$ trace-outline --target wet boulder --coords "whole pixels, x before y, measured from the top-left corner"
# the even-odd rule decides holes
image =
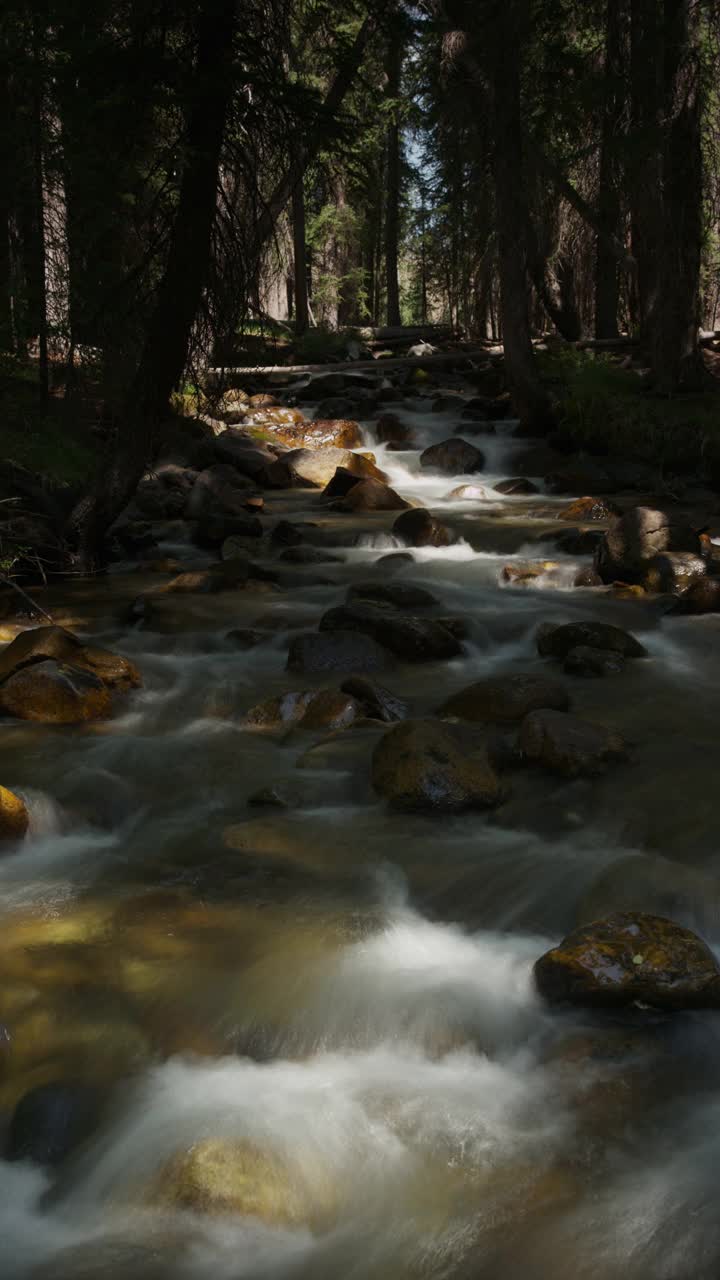
[[[696,615],[720,612],[720,576],[709,575],[703,580],[693,583],[682,595],[673,609],[673,613]]]
[[[135,493],[135,505],[142,515],[152,520],[162,520],[178,518],[183,515],[189,495],[198,477],[198,473],[194,470],[171,463],[166,463],[159,466],[142,478]]]
[[[682,595],[705,578],[707,574],[707,562],[702,556],[691,552],[664,552],[650,559],[644,567],[642,577],[642,587],[648,592]]]
[[[342,506],[346,510],[355,512],[373,510],[385,511],[409,509],[410,505],[390,486],[377,479],[363,479],[349,490],[342,502]]]
[[[112,695],[110,689],[96,676],[87,671],[48,659],[19,669],[0,684],[0,713],[21,719],[50,724],[74,724],[106,718],[112,712]]]
[[[460,438],[454,437],[430,446],[420,456],[421,467],[435,469],[450,475],[469,474],[482,470],[485,464],[485,458],[481,451]]]
[[[516,562],[504,565],[501,574],[501,580],[512,585],[522,586],[557,573],[559,566],[556,561]]]
[[[628,754],[626,744],[620,735],[604,726],[595,724],[561,711],[553,710],[538,710],[528,715],[521,725],[518,743],[522,756],[526,761],[568,778],[593,776],[604,771],[606,766],[626,759]]]
[[[602,498],[594,497],[582,497],[577,499],[558,513],[558,519],[571,522],[592,522],[609,520],[618,514],[617,509],[613,504]]]
[[[346,449],[350,450],[362,447],[363,440],[362,431],[358,423],[352,419],[342,418],[325,418],[286,427],[272,434],[291,448],[301,447],[320,450],[329,448]]]
[[[569,651],[564,662],[564,670],[569,674],[581,677],[601,677],[623,673],[625,666],[625,659],[622,654],[611,650],[596,648],[585,645],[579,645]]]
[[[604,537],[600,530],[589,530],[573,529],[555,538],[555,545],[558,551],[571,556],[593,555]]]
[[[541,674],[529,673],[513,673],[487,677],[469,686],[455,694],[443,704],[440,714],[446,716],[454,716],[464,720],[500,723],[518,723],[533,711],[544,709],[551,709],[563,712],[569,709],[570,699],[564,684],[560,681]]]
[[[573,580],[573,586],[576,588],[595,588],[603,586],[602,580],[592,567],[588,566],[578,570]]]
[[[577,929],[537,961],[534,970],[535,981],[540,994],[551,1003],[568,1003],[591,1008],[624,1008],[640,1005],[670,1011],[720,1007],[720,970],[711,951],[696,934],[668,919],[637,912],[625,912],[612,915]]]
[[[388,651],[369,635],[347,630],[305,632],[292,638],[289,649],[287,666],[288,670],[303,674],[332,674],[369,673],[381,670],[388,666],[390,659]]]
[[[29,827],[29,814],[24,801],[13,792],[0,785],[0,844],[21,840],[27,832]]]
[[[214,452],[219,461],[218,465],[231,467],[240,479],[235,487],[243,487],[242,480],[246,481],[245,487],[250,487],[250,482],[261,482],[268,468],[276,462],[276,454],[260,441],[244,432],[227,430],[215,439]]]
[[[619,580],[630,583],[642,581],[648,563],[669,552],[688,552],[697,557],[701,555],[702,546],[698,533],[689,526],[670,517],[664,512],[645,507],[635,507],[612,519],[605,535],[595,552],[595,567],[605,583]]]
[[[375,791],[393,808],[406,811],[453,813],[471,809],[487,809],[496,806],[502,798],[500,783],[484,751],[479,749],[470,752],[449,727],[436,720],[406,720],[385,734],[374,750],[372,761],[372,784]]]
[[[524,477],[512,478],[502,481],[494,487],[496,492],[506,496],[521,496],[537,494],[539,490],[538,486],[528,479]]]
[[[331,1221],[335,1205],[336,1193],[329,1175],[320,1187],[317,1177],[307,1188],[299,1171],[287,1165],[280,1156],[248,1141],[222,1138],[206,1138],[171,1158],[157,1175],[149,1198],[153,1204],[214,1216],[225,1215],[254,1218],[270,1226],[296,1227],[303,1224],[319,1229]]]
[[[244,725],[261,729],[272,729],[300,722],[314,695],[312,691],[292,691],[256,704],[248,710],[244,717]]]
[[[343,467],[361,478],[374,478],[383,479],[383,475],[370,460],[343,448],[330,447],[321,449],[305,448],[295,449],[285,454],[279,464],[286,469],[293,484],[306,487],[325,488],[333,478],[338,467]]]
[[[379,443],[389,443],[407,445],[411,445],[413,440],[413,432],[411,427],[400,419],[398,414],[386,413],[378,417],[374,425],[374,433]]]
[[[461,644],[448,628],[435,620],[404,615],[390,605],[368,601],[357,601],[329,610],[321,619],[319,631],[357,631],[372,638],[402,660],[419,663],[447,659],[457,656],[462,652]]]
[[[132,662],[118,654],[83,642],[72,633],[58,626],[49,625],[25,630],[0,652],[0,684],[12,674],[32,665],[50,659],[83,670],[96,677],[107,687],[114,690],[125,690],[138,687],[142,684],[140,673]]]
[[[342,690],[328,689],[317,692],[311,699],[299,723],[299,728],[306,730],[337,730],[346,728],[353,724],[362,714],[360,704],[352,695]]]
[[[207,517],[227,516],[246,517],[244,505],[252,485],[250,480],[238,473],[234,467],[222,462],[201,472],[198,477],[189,495],[185,508],[185,515],[187,519],[200,521]]]
[[[620,654],[628,658],[638,658],[647,656],[647,650],[634,636],[622,629],[609,624],[592,620],[558,626],[544,624],[539,628],[536,639],[538,652],[542,656],[564,660],[570,651],[580,646],[605,650]]]
[[[367,718],[380,720],[386,723],[391,723],[403,720],[407,717],[408,711],[407,704],[377,682],[366,677],[355,675],[344,681],[341,687],[343,692],[349,694],[361,705],[364,714]]]
[[[183,572],[150,593],[153,597],[176,594],[215,594],[240,588],[247,586],[250,576],[250,563],[246,557],[237,554],[205,569]]]
[[[334,474],[323,491],[323,496],[329,498],[345,498],[352,488],[359,483],[362,477],[355,472],[344,466],[338,466]]]
[[[392,532],[407,545],[417,547],[429,546],[442,547],[450,545],[454,540],[451,531],[441,522],[434,517],[425,508],[413,508],[397,518],[393,525]]]
[[[491,492],[485,487],[475,485],[465,484],[456,487],[447,494],[445,498],[446,501],[487,501],[491,500]]]
[[[391,583],[375,582],[354,583],[347,591],[347,601],[364,600],[386,603],[398,609],[419,609],[432,607],[438,604],[437,598],[424,588],[404,581]]]

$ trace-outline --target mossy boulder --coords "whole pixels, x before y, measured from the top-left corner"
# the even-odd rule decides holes
[[[696,934],[672,921],[658,916],[630,912],[615,914],[577,929],[537,961],[534,968],[535,981],[540,994],[551,1003],[565,1002],[588,1007],[621,1008],[639,1004],[667,1010],[720,1008],[720,970],[710,949]]]
[[[112,713],[112,692],[97,676],[85,670],[50,660],[46,660],[18,670],[0,685],[0,712],[16,718],[49,724],[74,724],[106,718]]]
[[[356,631],[369,636],[396,656],[409,662],[425,662],[453,658],[462,652],[460,641],[439,621],[402,614],[388,604],[363,600],[353,602],[328,611],[321,619],[319,631]]]
[[[72,633],[58,626],[50,625],[22,631],[0,654],[0,684],[20,669],[51,659],[87,672],[96,677],[110,689],[121,690],[139,687],[143,683],[139,671],[129,660],[119,655],[83,642]]]

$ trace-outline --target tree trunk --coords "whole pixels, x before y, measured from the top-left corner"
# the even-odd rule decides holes
[[[626,0],[606,0],[604,84],[599,165],[598,215],[607,237],[619,237],[621,213],[620,192],[620,177],[617,144],[617,137],[621,129],[625,106],[625,62],[624,15]],[[595,293],[595,336],[600,339],[618,337],[619,276],[617,259],[604,237],[598,236],[596,244]]]
[[[507,377],[516,411],[526,428],[543,431],[551,424],[551,405],[541,386],[534,358],[528,310],[526,229],[529,221],[523,153],[523,119],[520,90],[521,49],[526,20],[526,0],[501,0],[488,6],[492,11],[486,30],[490,60],[492,119],[494,144],[493,165],[496,199],[497,236],[501,287],[501,319]]]
[[[399,326],[401,321],[398,271],[401,169],[400,130],[398,111],[396,105],[391,111],[386,133],[386,189],[385,246],[387,321],[388,326]],[[402,31],[396,16],[390,31],[386,62],[386,79],[385,96],[388,101],[397,103],[400,93],[402,61]]]
[[[295,332],[299,337],[306,332],[309,324],[308,302],[306,224],[304,186],[302,178],[293,189],[292,198],[292,215],[293,237],[295,317]]]
[[[658,302],[658,279],[661,229],[659,205],[661,188],[660,131],[660,73],[662,40],[661,23],[662,0],[632,0],[631,15],[631,127],[633,160],[629,177],[631,204],[631,236],[633,256],[637,265],[637,292],[636,307],[640,340],[645,346],[650,344]]]
[[[654,325],[653,360],[654,385],[668,395],[680,390],[699,389],[705,384],[705,369],[699,345],[700,274],[703,233],[703,166],[702,143],[703,85],[700,45],[700,14],[695,0],[665,0],[662,112],[662,215],[659,266],[659,302]]]
[[[539,301],[560,335],[568,341],[578,341],[582,336],[582,324],[578,308],[575,287],[574,269],[567,256],[559,255],[553,268],[541,246],[532,221],[529,216],[526,233],[528,272],[537,293]]]
[[[35,277],[37,284],[38,357],[38,384],[41,401],[47,401],[49,392],[48,331],[47,302],[47,269],[44,176],[44,142],[43,81],[41,54],[45,34],[33,23],[33,69],[34,75],[32,120],[33,182],[35,217],[37,232]]]
[[[216,208],[218,173],[226,116],[231,93],[232,48],[237,0],[204,0],[197,8],[195,69],[186,104],[185,159],[165,270],[159,285],[140,356],[116,430],[113,454],[103,465],[93,493],[78,504],[70,519],[70,530],[76,534],[81,564],[86,571],[102,566],[104,534],[131,498],[149,458],[157,426],[167,408],[168,398],[180,380],[187,360],[192,327],[200,304],[209,264],[212,230]]]

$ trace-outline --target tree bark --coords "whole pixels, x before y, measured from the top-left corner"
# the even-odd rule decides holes
[[[167,408],[169,396],[180,380],[187,360],[192,327],[199,307],[209,265],[212,230],[216,208],[218,173],[225,122],[231,91],[232,49],[237,0],[205,0],[197,7],[195,68],[186,106],[185,159],[167,259],[138,362],[115,433],[114,447],[110,459],[105,461],[93,492],[80,502],[71,515],[69,533],[75,534],[82,567],[87,571],[102,567],[104,534],[131,498],[149,458],[157,426]]]
[[[386,189],[385,239],[386,295],[386,318],[388,326],[399,326],[401,322],[398,266],[399,244],[401,164],[400,129],[397,102],[399,97],[402,65],[402,33],[397,14],[393,13],[393,21],[390,30],[385,69],[386,76],[385,95],[387,101],[397,104],[391,107],[386,133]]]
[[[38,360],[38,385],[41,402],[47,401],[49,394],[48,326],[47,305],[47,268],[44,175],[44,145],[43,78],[41,56],[44,34],[33,22],[33,64],[34,80],[32,102],[32,128],[34,209],[37,232],[35,276],[37,285]]]
[[[643,345],[650,345],[658,302],[658,279],[661,229],[659,208],[661,187],[660,128],[660,74],[662,41],[661,20],[662,0],[632,0],[631,15],[631,135],[633,159],[629,174],[631,213],[631,239],[633,256],[637,264],[636,305],[638,332]]]
[[[700,274],[703,234],[703,166],[702,143],[703,82],[700,46],[700,14],[695,0],[664,0],[664,30],[662,111],[663,125],[661,153],[662,178],[661,227],[658,279],[659,302],[653,328],[653,368],[655,387],[663,393],[702,388],[707,378],[699,344],[700,302]]]
[[[625,107],[625,62],[624,13],[626,0],[606,0],[604,84],[599,164],[598,215],[606,236],[598,236],[596,242],[595,289],[595,337],[600,338],[612,338],[618,336],[619,279],[617,258],[608,245],[607,240],[620,235],[621,204],[620,197],[620,170],[617,145],[617,136],[621,130]]]
[[[295,332],[299,337],[307,331],[309,323],[306,230],[306,218],[304,186],[302,179],[293,187],[292,200],[292,216],[293,238],[295,318]]]

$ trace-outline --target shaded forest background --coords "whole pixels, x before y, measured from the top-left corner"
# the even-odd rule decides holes
[[[208,367],[337,359],[362,353],[367,326],[438,323],[476,342],[504,344],[506,382],[524,429],[540,433],[568,424],[616,434],[639,423],[640,434],[701,427],[703,450],[717,416],[712,336],[720,321],[720,10],[714,0],[450,0],[420,4],[309,0],[102,0],[83,8],[67,0],[6,5],[0,29],[0,167],[0,328],[9,457],[57,475],[68,486],[57,518],[81,565],[100,565],[104,535],[135,490],[170,414],[207,395]],[[617,360],[611,369],[596,356],[631,342],[643,372],[641,391],[671,405],[667,415],[639,406],[640,379],[629,389]],[[574,347],[549,379],[536,351],[537,337],[551,334]],[[599,344],[583,366],[576,346],[588,338]]]

